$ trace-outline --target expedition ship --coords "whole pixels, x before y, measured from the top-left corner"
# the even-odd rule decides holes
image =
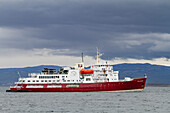
[[[147,77],[146,75],[142,78],[133,78],[125,77],[124,79],[120,80],[118,75],[120,71],[115,71],[113,70],[113,66],[109,65],[107,62],[103,63],[99,63],[99,58],[101,54],[100,55],[97,48],[97,60],[96,64],[91,66],[87,70],[84,66],[83,60],[81,63],[77,63],[74,67],[61,67],[57,73],[55,69],[50,69],[46,68],[40,73],[30,73],[28,78],[19,78],[18,82],[17,83],[16,81],[14,86],[10,86],[10,90],[5,90],[8,92],[103,92],[101,91],[113,92],[111,91],[117,92],[124,91],[122,92],[131,91],[141,91],[144,89]]]

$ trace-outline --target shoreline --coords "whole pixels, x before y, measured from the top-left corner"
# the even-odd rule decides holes
[[[170,84],[166,84],[156,83],[148,83],[147,82],[146,87],[170,87]]]

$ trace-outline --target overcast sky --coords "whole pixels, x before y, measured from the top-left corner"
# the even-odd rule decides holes
[[[107,60],[114,64],[119,63],[137,63],[135,62],[143,63],[147,62],[150,63],[164,65],[170,65],[170,0],[0,0],[0,67],[16,67],[31,66],[45,64],[68,65],[72,65],[77,62],[81,62],[80,55],[84,51],[86,64],[92,63],[95,58],[97,46],[103,54],[102,59]]]

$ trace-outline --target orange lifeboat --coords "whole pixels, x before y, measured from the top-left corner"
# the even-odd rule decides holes
[[[81,69],[80,73],[83,74],[93,74],[95,72],[91,69]]]

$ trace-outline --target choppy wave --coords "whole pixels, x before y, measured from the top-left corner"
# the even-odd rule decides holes
[[[0,87],[0,112],[5,113],[51,113],[55,112],[60,113],[92,113],[90,112],[97,113],[131,113],[170,113],[170,87],[146,87],[143,92],[134,92],[124,93],[104,92],[98,92],[76,93],[57,93],[59,92],[51,93],[40,93],[26,92],[18,93],[20,92],[15,93],[5,92],[5,90],[9,88],[6,87]]]

